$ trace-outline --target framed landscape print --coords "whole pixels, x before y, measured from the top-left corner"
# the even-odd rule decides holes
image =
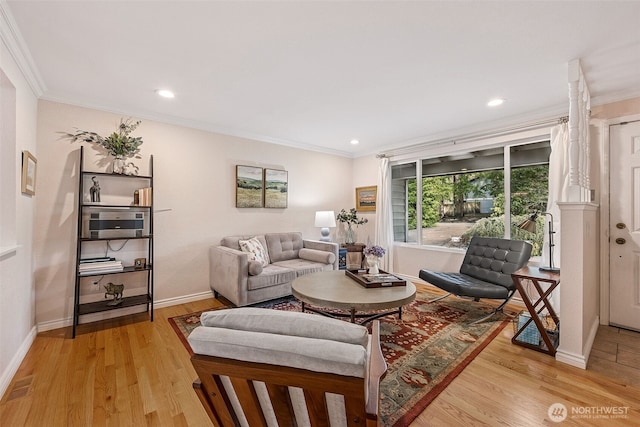
[[[377,186],[369,186],[367,187],[360,187],[356,188],[356,211],[376,211]]]
[[[28,151],[24,150],[22,154],[22,167],[21,192],[30,195],[35,195],[36,175],[37,161],[35,157]]]
[[[263,205],[263,191],[264,187],[263,180],[263,169],[259,167],[236,165],[236,208],[261,208]]]
[[[265,186],[264,197],[264,208],[286,208],[288,200],[288,172],[283,170],[268,169],[264,168],[264,182]]]

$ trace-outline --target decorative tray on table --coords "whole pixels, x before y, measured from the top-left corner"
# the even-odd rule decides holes
[[[361,269],[357,270],[345,270],[345,274],[361,285],[367,288],[389,287],[398,286],[406,286],[406,281],[393,274],[380,270],[378,274],[368,274],[366,269]]]

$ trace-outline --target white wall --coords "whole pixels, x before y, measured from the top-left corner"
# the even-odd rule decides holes
[[[351,189],[351,201],[349,208],[356,207],[355,190],[356,187],[365,187],[377,185],[378,173],[378,159],[375,158],[375,154],[363,157],[360,157],[353,160],[353,169],[352,173],[353,179],[353,186]],[[365,224],[357,227],[357,232],[358,242],[366,244],[374,244],[375,236],[376,211],[363,211],[358,213],[358,217],[366,218],[369,221]]]
[[[563,227],[561,237],[561,257],[572,261],[563,264],[561,275],[561,283],[559,287],[562,313],[561,318],[562,325],[560,342],[556,355],[556,359],[574,366],[586,369],[591,348],[597,332],[599,321],[599,305],[598,254],[597,247],[592,243],[597,240],[598,228],[598,205],[591,203],[559,203]]]
[[[352,178],[352,159],[348,158],[249,140],[145,120],[133,134],[143,137],[142,160],[136,160],[143,174],[147,172],[149,154],[154,155],[154,199],[156,206],[155,224],[155,304],[180,302],[191,296],[195,298],[209,295],[209,281],[208,248],[227,235],[287,231],[302,231],[304,238],[320,238],[320,232],[314,225],[315,210],[338,210],[354,206],[354,186]],[[39,103],[38,135],[39,179],[35,248],[36,262],[36,321],[40,329],[50,329],[70,324],[73,309],[77,174],[80,144],[60,139],[60,131],[73,131],[75,127],[104,135],[114,130],[121,117],[111,113],[45,101]],[[235,209],[235,168],[237,164],[288,170],[289,188],[288,209]],[[102,157],[91,145],[85,148],[85,169],[106,170]],[[332,238],[337,239],[337,229],[332,229]]]
[[[20,188],[21,154],[23,150],[28,150],[37,157],[36,142],[36,128],[37,100],[3,40],[0,44],[0,66],[15,88],[16,102],[16,140],[3,139],[0,144],[15,144],[15,150],[2,150],[2,152],[15,152],[13,160],[15,167],[15,188],[6,195],[3,191],[1,203],[15,205],[15,215],[17,219],[15,238],[18,245],[17,250],[0,257],[0,395],[4,394],[9,383],[35,336],[34,309],[34,284],[33,279],[34,263],[33,258],[34,212],[35,202],[39,196],[41,180],[39,176],[36,185],[36,196],[22,195]]]

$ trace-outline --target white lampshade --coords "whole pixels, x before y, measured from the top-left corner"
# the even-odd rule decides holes
[[[335,227],[336,225],[335,215],[334,211],[317,211],[315,218],[315,227],[321,227],[321,241],[330,241],[330,232],[329,227]]]
[[[334,211],[317,211],[315,215],[315,227],[319,227],[323,228],[328,227],[336,227],[336,221]]]

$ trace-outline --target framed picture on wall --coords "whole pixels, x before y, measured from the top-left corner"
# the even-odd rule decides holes
[[[264,208],[287,208],[288,198],[288,172],[284,170],[269,169],[265,168],[264,171],[264,182],[265,188],[264,193]]]
[[[356,188],[356,211],[376,211],[377,186],[368,186],[366,187],[360,187]]]
[[[263,205],[263,191],[264,187],[263,178],[263,168],[251,166],[237,165],[236,168],[236,208],[261,208]]]
[[[35,195],[36,178],[37,166],[37,160],[29,151],[25,150],[22,153],[22,168],[21,191],[26,194],[31,195]]]

